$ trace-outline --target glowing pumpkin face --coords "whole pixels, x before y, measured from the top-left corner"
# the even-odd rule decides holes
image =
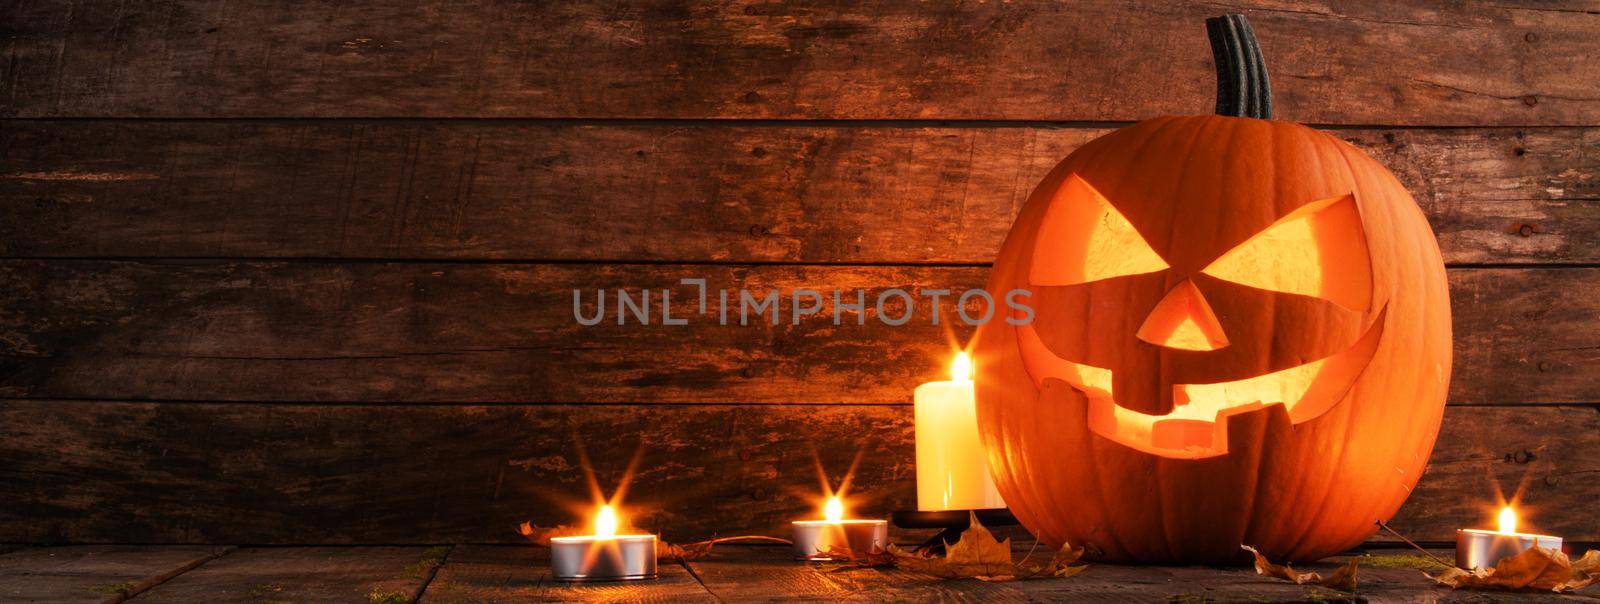
[[[1220,116],[1187,116],[1145,121],[1093,141],[1068,157],[1041,183],[1022,210],[995,264],[988,287],[991,293],[1027,288],[1036,317],[1025,326],[993,322],[981,328],[974,344],[979,420],[998,488],[1019,519],[1045,542],[1082,544],[1114,561],[1235,561],[1241,544],[1252,544],[1274,559],[1312,560],[1355,546],[1394,513],[1420,475],[1440,423],[1450,364],[1450,320],[1444,268],[1435,240],[1419,209],[1389,171],[1340,139],[1293,123]]]
[[[1046,207],[1035,240],[1027,281],[1039,313],[1038,322],[1019,326],[1018,344],[1023,366],[1036,386],[1043,388],[1045,379],[1058,379],[1089,395],[1089,427],[1101,436],[1152,454],[1177,458],[1203,458],[1227,453],[1224,418],[1275,403],[1284,404],[1292,421],[1319,416],[1344,395],[1371,359],[1383,330],[1383,312],[1371,312],[1372,272],[1357,204],[1350,193],[1293,206],[1293,200],[1268,204],[1265,209],[1293,208],[1267,226],[1236,243],[1242,228],[1199,242],[1182,233],[1169,237],[1158,253],[1129,218],[1079,174],[1069,173]],[[1134,215],[1158,224],[1174,224],[1176,208],[1192,211],[1197,199],[1127,205]],[[1122,301],[1114,317],[1083,322],[1084,314],[1096,315],[1095,298]],[[1249,227],[1253,221],[1229,207],[1229,196],[1214,196],[1215,212]],[[1313,339],[1276,336],[1282,322],[1317,336]],[[1133,337],[1147,344],[1102,345],[1118,337]],[[1273,309],[1272,323],[1250,320],[1263,309]],[[1227,304],[1219,315],[1206,293]],[[1149,308],[1142,318],[1121,311]],[[1234,190],[1234,195],[1274,194]]]

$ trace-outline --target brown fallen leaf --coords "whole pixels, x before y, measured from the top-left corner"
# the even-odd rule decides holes
[[[1600,582],[1600,550],[1588,550],[1579,560],[1570,562],[1573,570],[1573,577],[1567,583],[1562,586],[1563,590],[1575,591]]]
[[[1086,569],[1087,565],[1071,566],[1084,556],[1084,548],[1073,548],[1064,544],[1062,548],[1056,551],[1049,563],[1043,566],[1035,567],[1025,564],[1020,565],[1026,570],[1032,569],[1032,573],[1044,576],[1063,578],[1072,576]]]
[[[672,560],[685,561],[699,559],[709,554],[714,546],[718,544],[741,542],[760,542],[792,545],[792,541],[774,537],[755,535],[746,535],[717,538],[705,541],[695,542],[680,546],[668,543],[664,540],[658,539],[657,553],[658,560]]]
[[[585,529],[563,525],[552,527],[540,527],[532,525],[528,522],[522,522],[518,528],[518,532],[538,546],[549,547],[551,538],[556,537],[578,536],[586,534]]]
[[[829,572],[842,572],[854,570],[873,568],[891,568],[896,566],[896,557],[892,552],[882,550],[868,553],[857,553],[852,550],[831,545],[828,550],[822,552],[823,556],[842,565]]]
[[[1357,584],[1357,573],[1358,559],[1354,558],[1326,578],[1314,571],[1306,572],[1297,572],[1287,565],[1275,565],[1253,547],[1245,545],[1241,548],[1251,553],[1254,557],[1254,564],[1258,575],[1272,577],[1303,585],[1312,584],[1343,591],[1355,591]]]
[[[697,559],[709,554],[713,544],[709,542],[693,543],[682,545],[673,544],[663,539],[657,538],[657,560],[688,560]]]
[[[1466,570],[1451,568],[1437,575],[1427,575],[1438,583],[1459,589],[1498,590],[1515,590],[1522,589],[1557,592],[1576,591],[1600,581],[1600,550],[1590,550],[1577,561],[1572,561],[1561,551],[1549,548],[1535,547],[1513,557],[1501,559],[1493,569]]]
[[[968,528],[957,543],[946,545],[946,555],[941,558],[906,551],[891,545],[887,551],[893,555],[897,568],[948,579],[975,579],[994,582],[1021,580],[1070,577],[1082,571],[1087,566],[1070,566],[1082,556],[1083,550],[1065,545],[1055,553],[1046,565],[1013,562],[1009,540],[999,541],[973,515]]]

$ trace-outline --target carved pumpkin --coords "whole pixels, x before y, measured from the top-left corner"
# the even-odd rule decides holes
[[[989,322],[975,337],[978,416],[998,489],[1022,523],[1046,543],[1084,545],[1101,559],[1151,562],[1227,562],[1241,560],[1240,544],[1251,544],[1271,558],[1300,561],[1320,558],[1356,546],[1397,510],[1423,470],[1440,425],[1451,363],[1449,302],[1444,266],[1434,236],[1416,203],[1382,165],[1336,137],[1296,124],[1271,120],[1265,74],[1242,16],[1210,22],[1222,82],[1218,115],[1155,118],[1121,129],[1082,146],[1048,174],[1023,207],[993,267],[987,290],[997,296],[1018,287],[1031,291],[1032,323]]]

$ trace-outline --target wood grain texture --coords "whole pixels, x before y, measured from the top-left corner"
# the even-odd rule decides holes
[[[715,551],[708,558],[689,562],[710,592],[725,602],[764,600],[773,597],[794,601],[962,602],[977,601],[1023,601],[1020,592],[1005,585],[974,581],[947,581],[899,569],[868,569],[840,571],[836,565],[795,563],[788,548],[739,547]]]
[[[1600,477],[1600,462],[1593,453],[1600,444],[1600,408],[1577,408],[1529,413],[1517,408],[1473,408],[1471,422],[1463,421],[1462,410],[1450,408],[1426,471],[1410,500],[1428,502],[1427,506],[1407,503],[1390,525],[1402,527],[1460,524],[1460,528],[1493,528],[1500,501],[1515,501],[1519,509],[1522,532],[1562,535],[1573,541],[1592,541],[1596,538],[1576,535],[1600,535],[1600,511],[1594,504],[1595,483]],[[1487,433],[1513,425],[1524,436],[1501,442]]]
[[[0,513],[0,538],[16,542],[124,540],[145,542],[350,543],[525,542],[515,529],[524,520],[543,526],[573,523],[593,512],[577,443],[581,441],[606,492],[616,489],[632,456],[643,446],[642,459],[621,511],[633,522],[677,542],[730,534],[785,534],[789,520],[816,515],[821,491],[812,450],[836,486],[861,451],[851,499],[854,512],[878,517],[915,504],[910,408],[873,406],[346,406],[8,401],[0,404],[0,479],[12,488]]]
[[[12,120],[0,126],[0,252],[6,256],[236,257],[312,257],[862,263],[990,263],[1028,193],[1060,158],[1109,129],[706,125],[571,125],[453,122],[105,122]],[[1389,166],[1429,216],[1450,263],[1599,263],[1600,129],[1375,129],[1335,131]]]
[[[82,546],[32,548],[0,555],[0,602],[97,602],[112,604],[123,601],[227,552],[227,547],[90,545]]]
[[[645,447],[622,512],[674,542],[740,534],[786,535],[789,520],[814,515],[819,488],[812,448],[835,485],[861,451],[851,494],[852,513],[874,518],[914,505],[913,441],[909,406],[825,406],[663,405],[521,406],[206,404],[5,400],[0,408],[0,483],[13,485],[0,514],[0,539],[17,542],[130,540],[143,542],[338,543],[520,542],[514,526],[525,519],[542,526],[573,523],[591,510],[575,439],[583,441],[603,489],[614,489],[636,449]],[[1464,408],[1448,409],[1435,459],[1393,526],[1418,540],[1448,542],[1459,527],[1487,522],[1496,486],[1509,491],[1521,483],[1531,525],[1575,541],[1600,539],[1600,522],[1590,513],[1595,458],[1581,453],[1600,447],[1600,416],[1590,407]]]
[[[752,312],[741,327],[738,293],[730,297],[728,326],[718,323],[717,288],[788,292],[805,287],[864,289],[973,286],[983,281],[980,269],[557,265],[454,265],[253,263],[191,264],[22,261],[0,263],[0,290],[23,304],[0,318],[7,348],[0,396],[315,401],[507,402],[908,402],[914,386],[942,373],[952,349],[943,335],[954,309],[944,308],[941,325],[885,326],[869,303],[868,318],[846,311],[835,327],[831,310],[793,325],[787,296],[778,325]],[[648,325],[617,325],[616,287],[654,290]],[[686,276],[708,279],[710,310],[685,326],[662,325],[660,290],[672,288],[672,316],[686,321],[697,306],[698,288],[678,284]],[[597,288],[608,288],[606,321],[585,328],[574,317],[574,288],[584,290],[585,315],[592,315]],[[899,317],[905,303],[891,298],[886,305]]]
[[[955,347],[972,333],[957,317],[953,296],[945,295],[936,327],[928,297],[917,296],[911,321],[896,327],[882,321],[904,315],[904,301],[890,296],[880,316],[874,302],[889,287],[911,292],[982,287],[987,269],[962,267],[736,266],[357,263],[21,260],[0,262],[0,289],[12,303],[0,319],[0,397],[258,401],[529,403],[906,403],[916,385],[943,375]],[[1466,269],[1451,269],[1456,357],[1450,399],[1453,404],[1590,403],[1600,400],[1593,321],[1599,311],[1600,269]],[[654,291],[647,326],[631,315],[618,326],[617,288]],[[761,296],[779,290],[779,325],[752,311],[741,327],[739,287]],[[605,321],[584,327],[574,318],[573,289],[581,290],[585,316],[593,316],[597,289],[608,289]],[[824,300],[821,312],[793,321],[794,290],[818,288]],[[840,310],[841,325],[834,325],[833,288],[847,304],[863,289],[868,311]],[[708,279],[708,314],[697,314],[699,288],[678,283],[689,277]],[[661,290],[672,290],[672,316],[688,325],[662,325]],[[730,290],[728,325],[718,323],[718,289]]]
[[[1358,567],[1358,590],[1353,593],[1259,577],[1251,567],[1229,568],[1093,564],[1079,574],[1067,579],[1004,582],[948,581],[894,569],[869,569],[842,571],[828,565],[798,565],[786,560],[782,549],[743,547],[714,552],[710,558],[689,562],[708,590],[726,602],[769,601],[1051,602],[1136,603],[1161,602],[1336,602],[1436,603],[1447,602],[1589,602],[1582,596],[1529,593],[1490,593],[1456,592],[1437,586],[1417,569]],[[1350,558],[1342,556],[1317,563],[1295,566],[1296,570],[1315,571],[1327,576]],[[1014,550],[1015,558],[1027,554]]]
[[[455,548],[448,562],[430,584],[422,601],[443,604],[481,604],[507,602],[589,601],[594,602],[718,602],[681,564],[662,561],[658,567],[659,578],[653,581],[570,583],[555,581],[549,571],[549,549],[527,546],[514,547],[504,546],[464,545]]]
[[[1600,121],[1600,71],[1588,58],[1600,53],[1597,16],[1586,2],[1343,2],[1336,8],[1310,1],[1193,3],[1135,2],[924,4],[885,0],[797,6],[747,2],[690,2],[428,5],[392,0],[356,7],[303,7],[261,2],[147,0],[112,4],[12,3],[5,14],[8,60],[0,115],[19,116],[172,117],[178,116],[684,118],[1132,120],[1177,113],[1205,113],[1211,109],[1215,82],[1202,19],[1233,11],[1249,15],[1266,54],[1280,117],[1304,122],[1374,124],[1595,124]]]
[[[306,548],[243,548],[172,579],[141,595],[139,602],[199,602],[254,604],[266,601],[299,602],[303,601],[348,602],[409,602],[418,594],[428,571],[435,565],[440,550],[423,547],[310,547]]]

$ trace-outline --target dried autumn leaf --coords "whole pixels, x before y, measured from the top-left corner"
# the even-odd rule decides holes
[[[533,525],[529,522],[523,522],[518,527],[518,533],[537,545],[546,547],[550,546],[550,539],[556,537],[583,536],[591,534],[585,528],[562,525],[551,527],[540,527]],[[618,527],[618,533],[629,534],[639,534],[644,532],[631,526],[626,525]]]
[[[1600,582],[1600,550],[1589,550],[1579,560],[1571,562],[1574,577],[1561,587],[1563,591],[1581,589]]]
[[[792,545],[791,541],[784,539],[773,537],[753,535],[718,538],[679,546],[657,539],[657,560],[672,560],[685,561],[699,559],[709,554],[714,546],[718,544],[734,542],[765,542]]]
[[[1259,575],[1277,578],[1301,585],[1311,584],[1344,591],[1354,591],[1357,586],[1357,573],[1358,559],[1353,558],[1344,566],[1337,570],[1325,579],[1318,572],[1297,572],[1288,566],[1273,564],[1253,547],[1245,545],[1240,547],[1254,555],[1255,568]]]
[[[584,530],[580,528],[567,526],[543,527],[534,526],[529,522],[522,522],[518,528],[518,533],[539,546],[549,547],[551,538],[558,537],[577,536],[586,534]]]
[[[657,540],[656,555],[658,560],[673,560],[684,561],[697,559],[706,556],[716,544],[742,541],[768,542],[786,544],[791,544],[789,540],[764,536],[733,536],[680,545],[670,543],[662,539]],[[580,536],[590,534],[583,529],[564,525],[552,527],[539,527],[523,521],[518,527],[518,533],[538,546],[549,547],[551,539],[557,537]],[[629,526],[619,527],[619,532],[630,534],[646,534],[642,530]]]
[[[658,560],[690,560],[700,558],[708,554],[711,548],[711,542],[693,543],[681,546],[668,542],[663,539],[657,539],[656,556]]]
[[[870,568],[883,568],[896,566],[896,558],[894,554],[888,551],[878,551],[866,553],[858,553],[846,548],[841,548],[836,545],[821,553],[823,557],[843,563],[840,567],[834,569],[829,572],[839,572]]]
[[[1009,540],[997,541],[989,531],[979,523],[973,514],[968,529],[962,533],[960,540],[954,544],[946,544],[946,555],[942,558],[920,555],[891,546],[889,551],[895,555],[899,567],[911,571],[951,579],[1004,576],[1015,570],[1011,556]]]
[[[1063,578],[1072,576],[1087,568],[1087,565],[1071,566],[1083,556],[1084,548],[1073,548],[1069,545],[1065,545],[1053,555],[1051,560],[1048,564],[1041,566],[1034,566],[1024,563],[1018,565],[1024,572],[1023,578],[1041,578],[1048,577]]]
[[[1072,576],[1083,570],[1084,566],[1069,566],[1082,556],[1083,550],[1065,545],[1054,555],[1048,564],[1040,566],[1016,563],[1012,559],[1009,539],[999,542],[973,515],[968,528],[957,543],[946,545],[946,555],[942,558],[928,556],[906,551],[891,545],[889,551],[899,568],[948,579],[974,579],[996,582],[1024,579],[1061,578]]]
[[[1600,550],[1590,550],[1575,563],[1559,550],[1535,547],[1509,558],[1501,559],[1493,569],[1477,569],[1470,571],[1454,568],[1430,577],[1439,583],[1453,588],[1495,590],[1509,590],[1526,589],[1559,592],[1581,589],[1600,581]]]

